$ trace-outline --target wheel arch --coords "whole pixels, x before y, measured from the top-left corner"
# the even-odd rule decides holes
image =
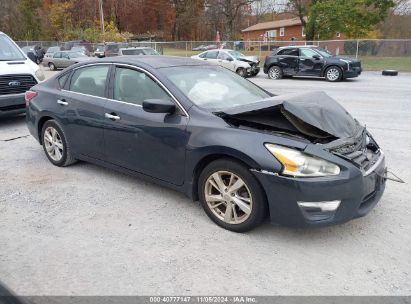
[[[49,115],[45,115],[40,118],[37,124],[37,133],[40,145],[44,144],[43,143],[42,141],[42,137],[41,135],[42,129],[45,123],[50,120],[56,120],[55,118]]]
[[[336,67],[340,69],[342,73],[342,77],[344,77],[344,68],[341,66],[335,63],[331,63],[329,64],[324,67],[323,68],[321,73],[321,77],[325,77],[325,73],[328,68],[332,67]]]
[[[214,153],[203,156],[195,165],[193,171],[191,183],[191,189],[189,189],[191,198],[195,201],[199,200],[198,188],[198,184],[201,173],[208,164],[219,159],[225,159],[234,161],[240,164],[249,169],[252,169],[256,164],[250,159],[245,155],[235,153],[228,151],[223,151],[225,152]],[[263,195],[266,196],[264,188],[260,185],[263,190]],[[257,180],[258,184],[260,182]]]

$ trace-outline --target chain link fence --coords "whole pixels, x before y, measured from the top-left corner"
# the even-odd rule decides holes
[[[334,40],[307,42],[308,41],[229,41],[217,43],[214,41],[185,41],[163,42],[146,41],[138,42],[133,41],[119,43],[116,47],[150,47],[154,49],[162,55],[179,56],[188,57],[210,49],[221,48],[238,50],[246,55],[251,55],[258,56],[263,63],[265,57],[273,50],[280,47],[296,45],[298,46],[307,45],[315,45],[326,49],[335,55],[347,56],[359,58],[370,63],[370,69],[379,69],[379,65],[386,63],[390,67],[411,72],[411,39],[370,39],[368,40]],[[60,47],[62,50],[83,49],[89,56],[93,56],[95,50],[103,43],[90,43],[82,41],[68,41],[64,42],[48,41],[16,41],[20,47],[29,47],[39,46],[45,49],[56,46]]]

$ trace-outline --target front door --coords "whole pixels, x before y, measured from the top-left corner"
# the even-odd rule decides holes
[[[234,59],[228,54],[222,51],[219,51],[218,57],[218,61],[220,65],[232,71],[233,71],[237,70],[235,68]]]
[[[184,180],[185,151],[188,138],[186,127],[189,118],[179,111],[173,114],[149,113],[143,110],[142,105],[143,101],[149,99],[166,99],[173,100],[169,94],[152,78],[144,71],[127,67],[117,66],[112,73],[113,77],[110,85],[111,99],[107,102],[105,110],[105,129],[104,133],[107,161],[119,166],[151,176],[180,186]]]
[[[318,53],[311,49],[307,48],[301,48],[300,50],[299,65],[299,70],[298,75],[319,76],[321,76],[321,72],[324,64],[324,60]]]

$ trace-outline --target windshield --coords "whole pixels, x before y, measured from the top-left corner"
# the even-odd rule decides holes
[[[228,53],[232,56],[237,59],[237,58],[242,57],[243,57],[245,56],[241,53],[237,51],[228,51]]]
[[[97,45],[96,47],[96,51],[103,51],[104,49],[104,45]]]
[[[171,82],[179,88],[185,95],[189,99],[195,104],[200,107],[213,110],[217,110],[227,108],[253,103],[266,98],[270,97],[270,95],[249,81],[234,73],[223,68],[203,66],[197,67],[173,67],[164,69],[165,73]]]
[[[320,48],[315,48],[314,50],[318,52],[318,54],[319,52],[321,56],[326,57],[331,57],[334,55],[327,50]]]
[[[26,59],[22,52],[20,50],[8,37],[4,35],[0,35],[0,61],[26,60],[24,59]]]
[[[89,57],[84,54],[79,52],[78,52],[70,52],[69,54],[70,58],[86,57]]]

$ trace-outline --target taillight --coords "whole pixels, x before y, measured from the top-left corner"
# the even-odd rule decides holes
[[[26,91],[25,93],[25,97],[26,107],[28,107],[30,102],[32,101],[32,99],[38,95],[38,93],[34,91]]]

